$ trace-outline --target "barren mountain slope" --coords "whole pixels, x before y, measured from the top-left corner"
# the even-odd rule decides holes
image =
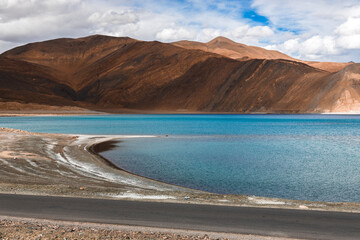
[[[354,64],[344,68],[344,69],[333,75],[327,79],[326,87],[325,87],[319,92],[318,103],[315,102],[314,105],[318,107],[316,108],[326,112],[360,112],[360,64]]]
[[[182,47],[188,49],[199,49],[204,51],[216,53],[230,58],[239,60],[260,59],[282,59],[294,61],[301,62],[316,68],[327,71],[332,72],[336,72],[347,66],[352,63],[323,62],[304,61],[297,59],[293,58],[289,56],[278,51],[271,50],[267,50],[263,48],[252,46],[248,46],[244,44],[237,43],[229,39],[222,37],[218,37],[207,43],[203,43],[191,41],[183,41],[173,42],[172,44],[176,46]]]
[[[32,43],[12,49],[1,55],[12,59],[16,59],[49,67],[54,70],[52,75],[56,75],[57,80],[63,83],[76,87],[81,80],[73,77],[75,73],[104,57],[123,47],[139,41],[125,37],[120,38],[97,35],[75,39],[71,39],[67,38],[51,40],[42,42]]]
[[[233,59],[243,60],[254,59],[282,59],[291,60],[295,61],[295,59],[287,55],[277,51],[267,50],[259,47],[249,46],[243,44],[237,43],[231,40],[224,37],[218,37],[207,43],[203,43],[190,41],[185,41],[173,42],[172,44],[176,46],[183,47],[189,49],[198,49],[209,52],[213,52]]]
[[[78,39],[59,39],[38,43],[30,44],[7,51],[0,57],[0,87],[2,102],[32,103],[65,106],[77,106],[106,111],[129,109],[161,111],[246,112],[311,112],[334,111],[340,109],[339,101],[348,102],[347,109],[357,109],[357,99],[350,103],[349,94],[352,100],[358,97],[354,81],[357,77],[356,64],[334,74],[295,61],[274,59],[263,59],[237,60],[213,53],[196,49],[188,49],[164,43],[139,41],[127,38],[116,38],[97,35]],[[218,42],[214,40],[211,45],[215,49]]]
[[[296,93],[287,106],[282,107],[277,105],[287,93],[289,89],[302,84],[305,82],[310,82],[314,85],[321,85],[322,78],[329,75],[329,73],[315,69],[304,64],[282,60],[260,60],[258,59],[240,62],[224,58],[222,59],[208,59],[205,63],[197,64],[193,68],[180,78],[164,87],[158,95],[146,102],[151,102],[153,107],[164,109],[185,109],[194,111],[198,110],[210,112],[299,112],[299,108],[295,107],[298,103],[295,96],[305,96],[311,99],[317,91],[310,95],[307,88],[301,89]],[[307,111],[309,107],[310,101],[302,101],[303,111]],[[198,75],[197,72],[204,72],[204,75]],[[216,67],[220,65],[224,67]]]
[[[72,101],[75,99],[75,92],[69,87],[63,84],[59,84],[52,74],[52,70],[46,67],[18,60],[10,59],[4,57],[0,57],[0,98],[1,102],[35,103],[40,104],[46,104],[51,102],[51,105],[60,106],[72,106],[76,104]]]

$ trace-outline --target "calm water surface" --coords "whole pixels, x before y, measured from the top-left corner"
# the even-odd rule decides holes
[[[343,201],[360,202],[360,116],[324,115],[110,115],[108,116],[73,116],[0,118],[0,126],[40,132],[87,134],[134,134],[169,135],[168,137],[131,139],[117,143],[117,148],[101,154],[122,168],[134,173],[169,183],[217,193],[241,194],[318,201]]]

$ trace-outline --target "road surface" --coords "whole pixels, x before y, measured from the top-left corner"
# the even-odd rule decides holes
[[[116,224],[168,228],[219,232],[230,233],[253,234],[258,235],[312,239],[360,239],[360,213],[354,213],[313,211],[264,208],[219,206],[152,202],[94,199],[41,196],[32,196],[5,194],[0,194],[0,215],[20,217],[26,217],[59,220]]]

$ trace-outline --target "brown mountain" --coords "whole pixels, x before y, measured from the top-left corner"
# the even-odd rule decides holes
[[[4,57],[0,57],[0,98],[1,102],[10,102],[31,103],[42,104],[51,102],[51,105],[64,106],[64,105],[71,106],[76,105],[73,101],[75,93],[71,88],[66,85],[60,83],[52,76],[52,72],[49,68],[24,61],[12,59]]]
[[[190,41],[184,41],[172,42],[173,45],[189,49],[199,49],[204,51],[216,53],[230,58],[239,60],[258,59],[282,59],[295,61],[296,59],[292,58],[287,55],[277,51],[268,50],[258,47],[252,46],[248,46],[244,44],[238,43],[224,37],[217,37],[209,42],[205,43]]]
[[[360,70],[357,64],[351,65],[336,73],[325,71],[291,59],[277,59],[285,54],[253,47],[245,51],[264,56],[260,59],[240,60],[224,56],[221,52],[186,48],[158,42],[147,42],[126,38],[118,38],[97,35],[78,39],[59,39],[38,43],[34,43],[12,49],[0,55],[0,78],[1,108],[4,103],[13,104],[42,104],[42,105],[79,107],[105,111],[118,111],[125,109],[153,111],[228,112],[309,112],[344,111],[360,111],[360,94],[358,85]],[[214,46],[220,43],[219,48],[225,46],[216,39],[210,44]],[[232,45],[230,41],[226,44]]]
[[[283,59],[293,61],[301,62],[313,67],[321,69],[327,71],[332,72],[336,72],[351,64],[351,63],[322,62],[304,61],[297,59],[291,57],[278,51],[268,50],[258,47],[252,46],[248,46],[244,44],[238,43],[224,37],[218,37],[207,43],[203,43],[191,41],[183,41],[173,42],[172,44],[176,46],[182,47],[188,49],[199,49],[205,51],[219,54],[229,58],[240,60],[259,59]]]

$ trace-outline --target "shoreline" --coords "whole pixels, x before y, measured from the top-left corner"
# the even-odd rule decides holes
[[[141,114],[148,115],[165,115],[169,114],[180,115],[347,115],[351,116],[356,115],[360,115],[360,111],[336,112],[280,112],[282,111],[276,112],[209,112],[197,111],[161,110],[147,110],[125,109],[113,110],[109,109],[107,112],[95,110],[84,109],[79,111],[73,110],[27,110],[23,111],[19,110],[0,110],[0,117],[22,117],[45,116],[65,116],[88,115],[122,115],[126,114],[133,115]]]
[[[97,135],[80,135],[62,134],[32,133],[14,129],[0,128],[0,133],[3,137],[0,141],[0,163],[4,166],[0,170],[0,192],[5,193],[33,195],[45,195],[94,198],[117,199],[124,199],[138,201],[149,201],[168,202],[185,204],[187,203],[252,207],[276,208],[329,211],[360,212],[360,203],[342,203],[318,202],[240,195],[229,195],[210,193],[169,184],[146,178],[123,170],[107,159],[94,152],[97,144],[137,137],[158,137],[153,136]]]
[[[102,156],[100,153],[106,151],[110,148],[115,146],[107,146],[121,141],[122,140],[113,139],[109,140],[93,144],[93,145],[89,146],[88,150],[93,154],[97,156],[102,159],[111,166],[119,170],[141,178],[149,179],[149,180],[158,182],[164,184],[182,188],[194,191],[201,192],[208,194],[218,195],[225,196],[235,196],[242,197],[244,196],[251,200],[252,200],[259,205],[242,205],[240,206],[253,207],[265,207],[267,208],[271,206],[260,206],[263,205],[274,205],[270,208],[275,208],[284,209],[282,202],[286,205],[286,202],[302,202],[306,204],[300,205],[299,208],[290,208],[292,209],[311,210],[315,210],[320,211],[324,209],[314,208],[306,206],[309,204],[316,207],[317,204],[359,204],[359,208],[355,211],[349,211],[352,212],[360,212],[360,203],[354,202],[330,202],[316,201],[302,200],[288,199],[265,197],[234,194],[220,194],[208,192],[196,189],[189,188],[178,185],[171,184],[153,179],[139,175],[129,171],[123,169],[108,159]],[[99,147],[100,145],[100,151],[94,151],[94,148]],[[220,205],[231,206],[239,206],[237,205],[225,204]],[[215,203],[215,205],[219,205],[219,203]],[[326,211],[333,211],[328,209]],[[189,201],[188,203],[194,203]],[[209,204],[214,204],[213,202]],[[334,210],[335,211],[339,210]]]
[[[114,138],[114,139],[104,141],[87,146],[86,149],[88,151],[102,160],[111,167],[120,171],[134,176],[140,178],[145,179],[156,182],[161,184],[168,185],[179,188],[185,189],[189,191],[193,191],[201,193],[207,193],[212,194],[201,190],[193,189],[177,185],[171,184],[157,180],[151,178],[145,177],[140,175],[126,170],[117,165],[110,160],[102,156],[100,153],[108,150],[109,149],[113,148],[112,144],[117,143],[123,141],[123,139],[119,140],[121,139]],[[94,149],[99,148],[99,151]],[[159,136],[153,136],[156,137],[161,137]]]

